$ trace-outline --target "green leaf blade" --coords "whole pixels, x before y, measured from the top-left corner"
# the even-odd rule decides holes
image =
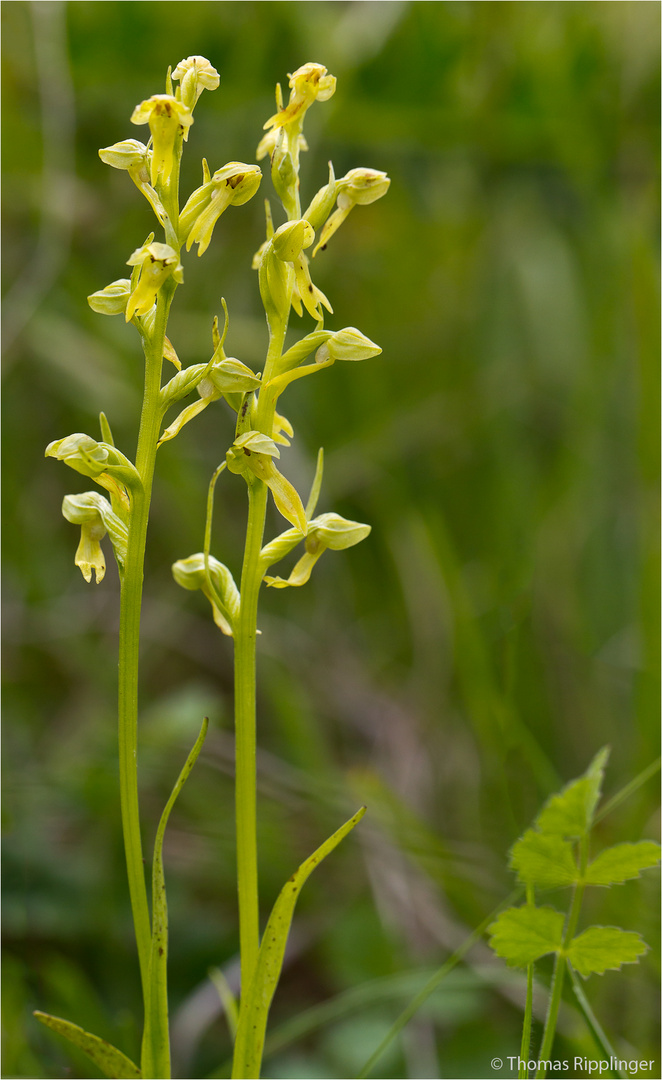
[[[572,845],[558,835],[541,833],[530,829],[516,842],[511,851],[508,864],[517,874],[519,881],[525,884],[540,888],[553,888],[571,885],[578,880],[578,871],[573,854]]]
[[[333,834],[306,860],[302,863],[283,888],[275,903],[262,939],[255,974],[247,993],[241,1002],[239,1022],[236,1035],[232,1077],[259,1077],[269,1010],[280,975],[286,945],[297,899],[303,885],[314,869],[341,841],[358,823],[367,809],[363,807]]]
[[[36,1010],[33,1015],[44,1025],[65,1038],[89,1057],[105,1075],[112,1080],[139,1080],[142,1075],[137,1066],[124,1054],[105,1040],[86,1031],[80,1027],[66,1020]]]
[[[166,826],[173,806],[200,753],[207,733],[209,721],[205,716],[200,732],[170,795],[161,817],[155,839],[152,874],[152,936],[149,963],[148,992],[145,1004],[145,1021],[141,1062],[142,1072],[145,1077],[170,1076],[170,1055],[167,987],[168,916],[163,858],[163,845]]]
[[[585,836],[591,828],[593,818],[600,796],[604,772],[610,749],[606,747],[599,751],[582,777],[570,783],[558,794],[551,797],[534,823],[540,832],[560,836],[564,838],[579,838]]]
[[[560,951],[563,943],[564,914],[550,907],[536,907],[531,904],[518,908],[510,908],[500,914],[496,920],[487,928],[491,936],[490,944],[494,951],[511,966],[525,967],[548,953]]]
[[[617,970],[625,963],[636,963],[641,955],[648,951],[648,947],[639,934],[616,927],[593,926],[574,938],[567,950],[567,957],[573,968],[585,979],[592,973],[602,974],[608,969]]]
[[[585,877],[587,884],[606,886],[622,883],[639,877],[642,870],[654,867],[659,863],[662,850],[655,841],[641,841],[636,843],[623,843],[615,845],[603,851],[588,866]]]

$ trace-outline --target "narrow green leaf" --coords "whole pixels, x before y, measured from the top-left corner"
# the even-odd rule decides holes
[[[635,843],[623,843],[615,845],[605,850],[590,863],[587,869],[585,879],[588,884],[608,886],[639,877],[642,870],[656,866],[660,862],[661,852],[660,845],[652,841],[642,841]]]
[[[119,1080],[137,1080],[142,1074],[136,1065],[124,1054],[105,1040],[86,1031],[80,1027],[68,1021],[36,1010],[33,1015],[43,1024],[68,1040],[87,1055],[107,1077]]]
[[[594,973],[602,974],[608,969],[619,969],[623,963],[637,963],[639,957],[648,951],[648,947],[639,934],[616,927],[593,926],[574,938],[567,950],[567,958],[577,972],[585,978]]]
[[[591,826],[594,814],[600,795],[604,769],[609,755],[610,749],[606,747],[599,751],[582,777],[570,783],[558,794],[551,797],[534,823],[541,832],[568,838],[577,838],[586,835]]]
[[[285,949],[297,899],[303,885],[314,869],[358,823],[367,809],[363,807],[318,848],[297,870],[285,885],[275,903],[262,939],[255,974],[246,995],[242,995],[232,1071],[233,1078],[246,1077],[259,1077],[269,1008],[280,976]]]
[[[509,861],[510,867],[517,872],[518,878],[522,883],[542,888],[552,888],[571,885],[578,879],[578,871],[573,854],[572,845],[558,835],[541,833],[530,829],[516,842],[511,851]]]
[[[487,929],[491,935],[490,944],[494,951],[511,966],[525,967],[547,953],[556,952],[562,947],[564,922],[564,914],[550,907],[538,907],[528,905],[518,908],[511,908],[505,911]]]
[[[162,852],[165,831],[172,808],[200,753],[207,733],[209,721],[205,716],[198,737],[175,784],[161,817],[155,839],[152,873],[152,935],[149,965],[147,999],[145,1003],[145,1023],[143,1036],[141,1066],[144,1077],[170,1076],[170,1059],[167,984],[168,920],[165,881]]]

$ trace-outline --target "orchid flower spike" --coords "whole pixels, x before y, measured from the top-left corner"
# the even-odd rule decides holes
[[[167,94],[152,96],[136,107],[131,117],[131,122],[137,125],[148,123],[150,128],[153,142],[151,165],[151,183],[154,187],[159,180],[163,185],[169,181],[175,162],[175,145],[177,137],[180,133],[185,140],[188,135],[188,130],[193,121],[191,109],[173,96]]]
[[[127,261],[127,265],[140,266],[138,281],[127,303],[125,318],[128,323],[136,315],[140,316],[148,313],[156,302],[157,294],[164,282],[171,276],[180,284],[183,280],[183,270],[176,251],[167,244],[152,243],[136,250]]]
[[[190,250],[193,243],[198,243],[198,256],[202,255],[209,245],[216,222],[227,207],[231,205],[241,205],[250,200],[260,185],[262,174],[258,166],[237,162],[230,162],[218,171],[190,196],[180,216],[180,235],[186,238],[186,250]]]
[[[197,55],[193,55],[179,62],[172,73],[172,79],[180,82],[179,95],[183,104],[192,111],[204,89],[213,90],[219,87],[220,81],[219,73],[205,57]]]

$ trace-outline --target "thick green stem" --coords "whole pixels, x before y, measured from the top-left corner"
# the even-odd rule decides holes
[[[235,785],[238,886],[242,989],[247,992],[256,965],[259,946],[259,922],[256,817],[256,659],[257,609],[261,577],[259,561],[266,512],[267,486],[256,478],[248,487],[249,501],[248,522],[241,583],[241,598],[240,613],[234,630],[235,650],[235,698],[236,776]]]
[[[119,665],[118,688],[120,800],[128,879],[143,990],[146,1001],[151,933],[140,828],[137,761],[138,683],[140,625],[145,547],[156,453],[162,415],[159,398],[165,329],[175,283],[166,283],[159,296],[153,334],[145,346],[145,385],[136,460],[142,486],[132,494],[126,558],[121,590],[119,644]]]
[[[248,519],[240,591],[241,598],[239,615],[234,628],[235,688],[235,793],[238,889],[242,995],[247,993],[255,970],[259,948],[259,906],[256,821],[256,646],[258,601],[262,575],[260,560],[266,514],[268,489],[265,483],[256,477],[248,477]],[[271,338],[265,366],[264,378],[270,377],[282,352],[288,321],[283,319],[283,325]],[[273,430],[274,396],[264,394],[259,402],[256,422],[258,429],[271,436]]]

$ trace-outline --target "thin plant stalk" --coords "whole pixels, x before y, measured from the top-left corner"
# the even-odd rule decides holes
[[[551,991],[539,1059],[540,1064],[536,1074],[536,1080],[543,1080],[546,1075],[546,1062],[550,1057],[555,1035],[567,964],[566,951],[574,936],[578,922],[585,888],[584,883],[575,885],[569,914],[566,925],[562,950],[556,956]],[[580,842],[580,865],[582,877],[585,873],[588,860],[588,843],[585,836]]]
[[[527,965],[527,981],[526,998],[520,1052],[520,1066],[518,1074],[518,1080],[528,1080],[528,1065],[531,1036],[533,1000],[534,972],[534,963]],[[534,904],[534,889],[528,885],[527,890],[527,903]]]

